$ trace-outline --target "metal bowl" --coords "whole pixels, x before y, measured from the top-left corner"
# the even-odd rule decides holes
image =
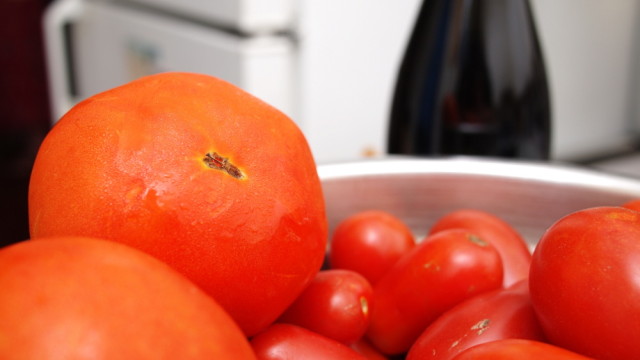
[[[460,208],[473,208],[488,211],[502,218],[516,228],[533,248],[546,229],[563,216],[578,210],[591,207],[608,205],[615,206],[640,197],[640,180],[617,176],[576,166],[463,157],[447,158],[395,158],[347,163],[325,164],[318,167],[325,195],[330,234],[341,220],[356,212],[371,209],[385,210],[405,221],[413,230],[418,238],[426,234],[434,221],[448,212]]]

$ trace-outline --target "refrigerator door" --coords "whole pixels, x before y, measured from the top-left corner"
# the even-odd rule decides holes
[[[294,117],[294,78],[295,64],[294,47],[291,39],[281,35],[268,35],[247,37],[178,18],[147,11],[110,1],[85,1],[62,0],[54,4],[61,6],[68,2],[74,3],[81,8],[74,8],[70,20],[56,13],[55,7],[50,12],[46,28],[48,43],[48,58],[63,58],[59,61],[50,61],[50,74],[57,75],[51,78],[53,99],[54,122],[76,102],[94,94],[122,84],[145,75],[166,71],[183,71],[203,73],[216,76],[235,84]],[[65,52],[66,44],[71,51]]]
[[[123,2],[142,5],[151,8],[158,9],[208,23],[232,29],[244,33],[270,33],[289,30],[293,27],[295,0],[172,0],[119,0]]]

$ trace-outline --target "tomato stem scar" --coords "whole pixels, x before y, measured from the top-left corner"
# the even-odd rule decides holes
[[[239,168],[229,162],[228,158],[222,156],[215,152],[212,153],[207,153],[203,159],[203,162],[210,168],[224,171],[225,172],[235,178],[240,179],[244,178],[245,176]]]

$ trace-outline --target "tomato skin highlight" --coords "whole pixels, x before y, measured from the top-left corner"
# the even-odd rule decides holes
[[[303,292],[277,321],[300,326],[346,344],[351,344],[362,338],[369,324],[370,309],[372,305],[372,288],[368,281],[360,274],[350,270],[334,269],[320,271]]]
[[[523,360],[595,360],[590,358],[550,344],[534,340],[520,339],[504,339],[477,345],[466,350],[455,357],[454,360],[512,360],[514,359]]]
[[[504,270],[503,286],[507,287],[529,276],[529,268],[532,254],[525,240],[510,224],[493,214],[481,210],[473,209],[460,209],[444,215],[433,224],[428,234],[430,234],[447,229],[458,228],[466,229],[471,232],[477,235],[494,246],[500,254],[502,259]]]
[[[451,229],[429,236],[410,252],[400,259],[374,287],[374,302],[367,337],[376,348],[388,355],[405,353],[429,324],[445,311],[462,301],[477,294],[500,287],[502,283],[502,263],[498,252],[488,243],[482,241],[468,231],[460,229]]]
[[[357,213],[343,220],[336,228],[333,234],[328,255],[329,263],[332,268],[353,270],[363,275],[373,286],[400,257],[405,254],[415,246],[415,238],[409,227],[401,220],[388,212],[377,210],[370,210]]]
[[[408,360],[430,359],[445,360],[453,359],[456,355],[469,348],[478,344],[508,338],[517,338],[544,341],[544,335],[531,305],[527,280],[523,280],[507,288],[501,288],[477,295],[462,302],[444,313],[425,330],[412,346],[406,358]]]
[[[344,344],[316,333],[310,330],[291,324],[275,323],[262,332],[254,336],[250,342],[253,350],[258,360],[294,360],[298,359],[313,360],[324,360],[328,359],[337,360],[367,360],[364,356]]]
[[[533,255],[530,278],[530,291],[532,303],[549,342],[576,352],[604,360],[640,359],[640,343],[637,338],[640,333],[640,223],[640,212],[620,207],[597,207],[582,210],[566,215],[551,226],[541,238]]]

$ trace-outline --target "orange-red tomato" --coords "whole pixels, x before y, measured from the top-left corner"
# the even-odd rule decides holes
[[[640,211],[640,199],[636,199],[627,202],[622,205],[622,207],[623,207],[637,211]]]
[[[115,242],[86,238],[62,237],[25,241],[0,249],[0,359],[228,359],[255,359],[250,345],[239,327],[218,304],[190,281],[170,267],[145,253]]]
[[[446,229],[459,228],[465,229],[477,235],[494,246],[498,251],[502,259],[504,270],[504,276],[503,285],[507,287],[514,284],[519,281],[528,277],[531,258],[531,252],[524,238],[507,222],[493,214],[481,210],[473,209],[460,209],[444,215],[433,224],[429,233],[432,234]]]
[[[503,339],[477,345],[466,350],[455,357],[454,360],[511,360],[515,359],[522,360],[594,360],[590,358],[550,344],[538,341],[525,339]]]
[[[402,220],[387,212],[379,210],[370,210],[354,214],[343,220],[336,228],[333,234],[328,255],[329,263],[332,268],[353,270],[363,275],[373,286],[400,257],[405,254],[415,246],[415,240],[412,231]]]
[[[156,256],[184,274],[217,300],[235,319],[248,336],[271,324],[296,297],[320,269],[326,248],[327,228],[323,195],[314,160],[305,138],[294,122],[279,111],[227,82],[205,75],[186,73],[162,73],[142,78],[94,96],[80,103],[63,116],[44,139],[34,164],[29,191],[30,236],[82,235],[122,242]]]
[[[549,342],[576,352],[603,360],[640,359],[640,343],[638,339],[640,326],[640,212],[620,207],[595,207],[574,212],[563,217],[550,226],[540,240],[533,254],[530,277],[530,294],[533,307]]]

